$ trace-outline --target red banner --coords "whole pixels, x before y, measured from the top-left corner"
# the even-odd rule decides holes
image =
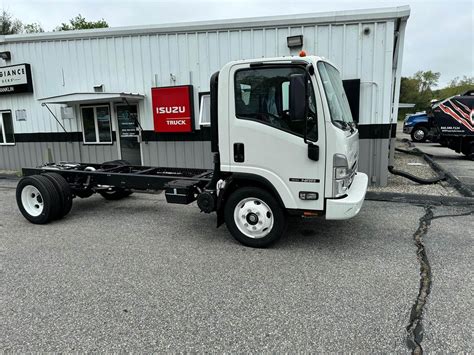
[[[154,132],[193,132],[193,115],[194,111],[193,102],[193,92],[191,84],[186,86],[164,87],[152,88],[152,103],[154,122]]]

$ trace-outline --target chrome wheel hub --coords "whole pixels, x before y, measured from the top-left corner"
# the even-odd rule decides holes
[[[423,130],[417,130],[414,132],[414,136],[416,140],[422,140],[424,138],[425,134]]]
[[[266,237],[272,229],[274,222],[273,212],[267,204],[260,199],[251,197],[252,198],[245,198],[238,203],[234,210],[234,220],[239,230],[248,237],[256,239]]]

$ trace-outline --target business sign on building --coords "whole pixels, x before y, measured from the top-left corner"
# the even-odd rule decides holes
[[[152,88],[152,100],[154,123],[154,131],[161,133],[177,132],[178,133],[193,132],[193,126],[194,113],[193,102],[193,89],[192,85],[183,85],[185,86],[163,87]]]
[[[10,66],[0,67],[0,95],[14,94],[21,93],[33,93],[33,87],[31,75],[31,69],[29,64],[19,64]]]

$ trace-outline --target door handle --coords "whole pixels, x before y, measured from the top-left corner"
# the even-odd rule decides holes
[[[233,147],[234,151],[234,162],[240,162],[238,163],[244,162],[245,158],[244,148],[244,144],[242,143],[234,143]]]

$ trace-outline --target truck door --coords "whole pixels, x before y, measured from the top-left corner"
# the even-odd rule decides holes
[[[271,184],[279,194],[286,208],[295,209],[324,210],[325,144],[325,129],[318,88],[312,85],[317,82],[308,76],[308,84],[309,96],[307,121],[292,121],[289,114],[290,80],[291,75],[305,73],[305,66],[285,64],[278,65],[272,64],[253,67],[247,64],[234,65],[230,70],[229,101],[229,157],[230,169],[233,173],[249,177],[253,176],[257,179],[264,179]],[[308,143],[304,142],[305,130],[308,142],[319,147],[319,159],[315,161],[308,158]]]

